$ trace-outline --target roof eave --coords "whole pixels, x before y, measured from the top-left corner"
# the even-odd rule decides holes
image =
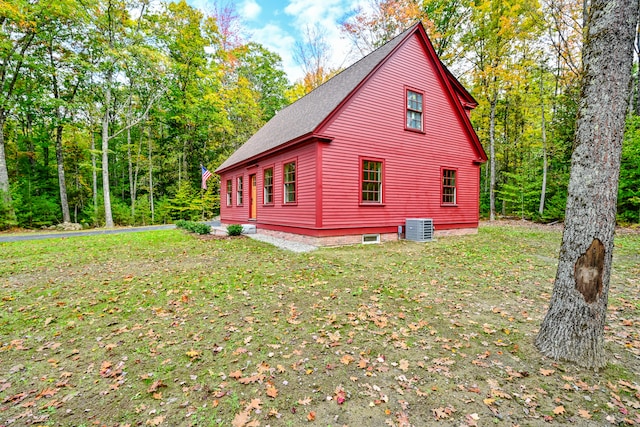
[[[249,165],[254,164],[261,159],[274,154],[280,151],[302,143],[314,141],[325,143],[329,143],[333,141],[334,137],[312,132],[300,136],[271,149],[260,153],[236,163],[230,165],[224,168],[214,170],[219,176],[230,170],[245,167]]]

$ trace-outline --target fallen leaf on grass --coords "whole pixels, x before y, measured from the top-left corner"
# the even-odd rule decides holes
[[[307,420],[310,422],[314,421],[316,418],[316,413],[314,411],[310,411],[308,415],[307,416]]]
[[[565,409],[564,406],[560,405],[555,408],[553,412],[556,415],[560,415],[565,413]]]
[[[479,419],[480,418],[478,414],[477,413],[474,413],[466,415],[465,420],[465,421],[469,427],[476,427],[478,426],[477,422]]]
[[[36,396],[36,399],[38,399],[42,397],[44,397],[46,398],[54,396],[58,391],[58,389],[52,388],[47,388],[43,390]]]
[[[278,394],[278,390],[273,386],[272,385],[268,385],[266,391],[267,396],[272,398],[276,398]]]
[[[166,385],[161,381],[163,380],[155,380],[150,386],[147,391],[149,393],[153,393],[157,392],[158,389],[162,387],[166,387]]]
[[[166,417],[164,416],[158,416],[151,419],[149,419],[146,421],[146,425],[151,426],[158,426],[164,421]]]
[[[246,426],[249,421],[249,413],[245,411],[244,411],[237,414],[236,415],[232,421],[232,427],[246,427]]]
[[[495,399],[493,398],[485,398],[483,401],[484,404],[488,406],[493,405],[491,404],[495,403]]]
[[[303,399],[299,399],[297,403],[300,405],[309,405],[311,402],[312,401],[310,397],[306,397]]]
[[[257,410],[261,409],[261,405],[262,405],[261,399],[255,398],[250,401],[246,408],[246,411]]]
[[[347,354],[345,354],[340,360],[343,364],[347,365],[354,361],[355,360],[351,355]]]
[[[583,409],[579,409],[578,412],[579,416],[585,419],[591,419],[592,417],[588,410]]]
[[[195,360],[200,358],[201,354],[199,351],[191,349],[191,350],[186,352],[185,354],[192,359]]]
[[[434,416],[437,420],[445,419],[450,417],[452,413],[456,412],[455,408],[449,405],[450,406],[444,407],[440,407],[435,409],[431,409]]]
[[[237,380],[242,384],[248,384],[257,382],[263,380],[265,376],[261,374],[256,374],[249,377],[241,378]]]
[[[548,369],[540,368],[540,374],[542,374],[544,376],[549,376],[556,372],[552,369]]]
[[[237,370],[230,373],[229,372],[229,377],[231,378],[238,379],[242,378],[242,372],[239,370]]]
[[[338,405],[342,405],[346,400],[346,393],[342,386],[338,386],[335,390],[335,399]]]
[[[404,359],[401,359],[399,362],[399,369],[403,371],[403,372],[407,372],[408,368],[409,368],[409,364],[408,360]]]

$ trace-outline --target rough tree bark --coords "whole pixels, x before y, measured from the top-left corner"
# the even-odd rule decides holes
[[[583,54],[584,72],[568,192],[565,225],[557,272],[549,308],[536,340],[536,346],[544,355],[554,359],[567,360],[588,368],[600,368],[606,364],[604,349],[604,331],[612,256],[621,151],[628,97],[630,89],[633,57],[633,44],[638,16],[638,0],[591,0]]]

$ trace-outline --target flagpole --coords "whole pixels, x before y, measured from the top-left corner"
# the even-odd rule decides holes
[[[201,196],[202,214],[202,220],[203,222],[205,218],[204,217],[204,193],[206,190],[204,189],[204,185],[201,185]],[[201,168],[201,174],[203,173],[203,169],[204,167],[202,163],[200,164]]]

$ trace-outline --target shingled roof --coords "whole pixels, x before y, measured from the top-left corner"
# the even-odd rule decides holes
[[[405,39],[419,27],[423,29],[422,24],[418,22],[393,39],[327,81],[306,95],[279,112],[215,170],[219,173],[233,166],[255,159],[264,153],[272,151],[293,141],[300,140],[313,135],[319,127],[359,86],[366,78],[376,70]],[[463,96],[473,99],[469,93],[458,83],[459,87],[464,91]],[[442,66],[450,79],[456,79]]]

